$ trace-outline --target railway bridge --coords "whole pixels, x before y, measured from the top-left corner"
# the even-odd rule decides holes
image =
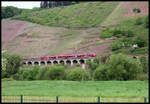
[[[63,59],[59,58],[61,59],[45,59],[41,60],[40,58],[32,58],[30,59],[24,59],[24,65],[28,66],[32,66],[39,65],[39,66],[43,65],[47,65],[62,64],[74,66],[72,65],[77,64],[81,64],[83,69],[85,69],[85,66],[86,60],[90,59],[88,58],[75,58]],[[92,60],[93,60],[93,58],[89,58]]]

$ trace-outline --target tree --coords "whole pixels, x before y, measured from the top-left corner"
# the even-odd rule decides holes
[[[18,72],[19,67],[23,64],[23,60],[21,56],[14,54],[7,54],[6,58],[7,60],[6,69],[6,73],[7,71],[8,77],[9,77],[14,74]]]
[[[13,17],[13,16],[21,14],[22,11],[23,10],[12,6],[5,6],[7,7],[2,7],[2,15],[1,13],[2,17],[2,18],[6,18]]]

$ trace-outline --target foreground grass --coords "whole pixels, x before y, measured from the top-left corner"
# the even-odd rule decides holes
[[[99,96],[107,98],[116,97],[122,98],[123,97],[127,98],[142,97],[148,97],[148,82],[144,81],[85,81],[81,82],[75,81],[52,81],[45,80],[41,81],[2,81],[2,95],[21,95],[32,96],[61,96],[80,97],[95,97]]]

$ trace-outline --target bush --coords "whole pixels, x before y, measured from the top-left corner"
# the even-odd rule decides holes
[[[139,17],[139,19],[138,17],[135,21],[135,25],[140,25],[144,23],[143,19]]]
[[[15,80],[30,80],[30,78],[29,78],[31,70],[22,68],[23,69],[20,69],[18,73],[14,74],[13,77]]]
[[[61,80],[65,79],[66,73],[65,74],[65,69],[66,67],[65,66],[57,65],[55,66],[49,66],[43,67],[38,70],[38,74],[36,75],[36,79],[41,80]]]
[[[148,74],[143,74],[139,73],[141,74],[137,74],[136,80],[142,80],[140,81],[149,80]]]
[[[124,44],[120,41],[119,40],[115,41],[113,44],[112,42],[111,49],[113,51],[115,51],[120,49],[124,46],[121,45]]]
[[[148,47],[143,47],[141,48],[136,49],[131,53],[134,54],[147,54],[149,52]]]
[[[135,8],[134,7],[133,12],[140,13],[141,12],[140,8]]]
[[[7,62],[6,65],[6,70],[8,77],[9,77],[14,74],[18,72],[19,68],[23,63],[23,61],[22,57],[14,54],[7,54],[6,57]]]
[[[119,37],[123,36],[122,31],[120,27],[118,27],[114,29],[113,32],[113,36],[118,37]]]
[[[126,27],[122,28],[119,26],[117,27],[113,30],[113,36],[118,37],[118,38],[124,36],[129,37],[133,37],[135,35],[132,30],[131,28]]]
[[[67,78],[66,76],[67,80],[78,81],[85,80],[89,80],[89,73],[84,70],[80,68],[74,68],[76,69],[69,70],[67,73]]]
[[[108,80],[107,73],[108,67],[105,65],[100,65],[94,72],[94,80]]]
[[[101,38],[109,38],[113,36],[113,34],[112,30],[111,30],[108,28],[103,30],[102,31],[100,35]]]
[[[100,59],[101,63],[104,64],[107,62],[105,61],[109,59],[109,56],[107,55],[102,55]]]
[[[120,41],[124,44],[124,47],[130,47],[133,43],[133,42],[132,38],[124,38]]]
[[[148,73],[148,68],[149,64],[148,66],[148,60],[145,56],[141,56],[139,59],[142,67],[143,68],[143,72],[146,73]]]
[[[134,44],[135,44],[139,45],[137,46],[141,48],[142,47],[146,46],[147,44],[146,40],[143,39],[143,37],[139,36],[134,40]]]
[[[148,28],[149,26],[149,19],[147,15],[145,18],[145,27]]]
[[[46,77],[47,75],[49,79],[52,80],[64,80],[66,75],[65,71],[65,67],[63,66],[52,66],[51,65],[50,70],[49,70],[45,73]]]
[[[46,80],[50,79],[46,76],[45,75],[49,69],[49,67],[47,66],[45,67],[40,67],[39,71],[38,69],[38,74],[36,75],[36,79],[39,80]]]
[[[3,78],[2,81],[11,81],[15,79],[9,78]]]
[[[21,14],[22,11],[23,10],[12,6],[5,6],[7,7],[2,7],[2,18],[7,18],[17,15]]]
[[[117,54],[115,55],[116,54],[112,55],[111,56],[109,61],[107,61],[106,65],[109,66],[109,70],[107,72],[109,73],[107,73],[110,80],[132,80],[136,78],[137,74],[142,72],[142,68],[139,63],[140,63],[139,61],[125,55],[121,54]]]
[[[2,70],[1,78],[8,78],[9,77],[8,73],[4,70]]]

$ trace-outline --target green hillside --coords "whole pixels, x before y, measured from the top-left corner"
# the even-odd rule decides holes
[[[51,8],[39,10],[35,11],[25,12],[18,16],[13,17],[13,19],[16,19],[28,21],[35,23],[41,24],[44,25],[54,26],[61,27],[89,27],[100,26],[100,25],[104,20],[107,16],[109,16],[119,3],[120,2],[81,2],[78,4],[73,5],[69,6],[66,6]]]

